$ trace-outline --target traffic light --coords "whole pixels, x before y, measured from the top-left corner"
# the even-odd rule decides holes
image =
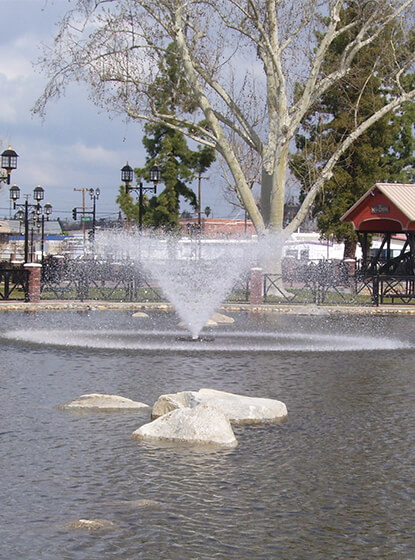
[[[77,208],[73,208],[72,213],[73,220],[75,220],[76,222],[77,216]]]

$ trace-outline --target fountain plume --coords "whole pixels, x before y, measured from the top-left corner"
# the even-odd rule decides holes
[[[105,255],[112,254],[117,258],[128,259],[151,276],[171,303],[194,339],[198,337],[205,324],[242,276],[248,272],[253,261],[255,241],[243,239],[230,241],[205,239],[201,237],[194,239],[181,239],[165,234],[116,232],[97,235],[97,249]]]

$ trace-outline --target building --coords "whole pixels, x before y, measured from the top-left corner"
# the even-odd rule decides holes
[[[250,219],[214,218],[202,218],[200,226],[199,223],[198,218],[183,218],[178,221],[186,233],[192,234],[196,234],[200,232],[205,236],[210,238],[219,237],[248,236],[256,235],[256,231]]]
[[[0,261],[24,261],[25,238],[24,233],[24,224],[17,220],[0,220]],[[44,220],[44,255],[49,254],[56,254],[61,252],[61,245],[64,238],[61,227],[58,221],[54,220]],[[42,249],[41,228],[29,224],[29,252],[32,256],[32,261],[40,261]]]
[[[364,267],[369,273],[378,272],[382,274],[396,274],[415,275],[415,185],[411,184],[391,183],[376,183],[342,216],[341,221],[351,222],[358,236],[362,248]],[[375,234],[380,241],[374,249],[371,239]]]

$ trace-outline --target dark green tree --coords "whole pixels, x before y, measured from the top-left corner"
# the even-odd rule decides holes
[[[390,84],[388,78],[402,43],[399,28],[391,24],[383,30],[377,41],[356,57],[348,75],[328,91],[313,108],[304,120],[301,133],[296,136],[297,151],[291,160],[291,169],[301,183],[301,198],[305,196],[322,166],[327,162],[339,141],[350,133],[371,114],[385,105],[394,85]],[[316,198],[312,210],[313,216],[317,218],[317,225],[323,235],[345,243],[345,256],[354,256],[357,242],[357,237],[350,223],[342,223],[339,218],[376,182],[387,182],[392,181],[409,182],[414,179],[414,145],[413,128],[415,113],[413,104],[406,103],[398,112],[389,114],[378,121],[356,140],[343,155],[335,168],[331,178]],[[332,45],[324,70],[329,74],[339,61],[353,31],[353,26],[349,32],[341,35]],[[364,1],[349,1],[346,9],[342,14],[343,22],[354,21]],[[414,75],[406,75],[405,81],[415,83]],[[378,66],[381,71],[373,73],[373,66]]]
[[[126,218],[128,222],[139,223],[139,213],[140,211],[138,202],[134,202],[133,196],[129,193],[126,192],[126,188],[123,184],[119,189],[119,193],[116,201]]]
[[[160,167],[164,189],[159,195],[150,199],[143,218],[143,224],[158,227],[173,228],[178,225],[180,196],[189,201],[193,208],[197,209],[198,202],[194,191],[188,186],[197,176],[202,174],[208,169],[215,159],[214,151],[210,148],[198,146],[196,150],[191,150],[188,145],[185,136],[180,132],[162,125],[145,125],[146,134],[142,140],[148,154],[146,167],[135,170],[136,175],[144,179],[148,176],[150,167],[156,163]]]
[[[163,124],[146,124],[143,144],[148,154],[145,167],[134,169],[137,180],[147,182],[149,175],[149,170],[156,162],[160,169],[164,188],[161,193],[150,198],[145,197],[144,201],[143,224],[147,226],[173,229],[178,226],[179,216],[180,196],[189,202],[196,211],[198,203],[196,195],[188,185],[196,178],[207,170],[212,164],[215,159],[215,151],[211,148],[198,145],[193,151],[188,145],[185,135],[180,131]],[[174,43],[168,47],[164,65],[160,70],[160,75],[154,82],[149,92],[158,111],[165,115],[172,115],[172,121],[178,107],[188,112],[192,112],[197,108],[192,101],[192,95],[184,77]],[[131,197],[120,191],[120,195],[117,200],[121,208],[130,220],[138,221],[139,213],[138,203],[134,204]]]

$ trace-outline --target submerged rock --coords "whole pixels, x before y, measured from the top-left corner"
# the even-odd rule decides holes
[[[256,424],[277,422],[288,415],[286,405],[282,402],[274,399],[251,397],[204,388],[197,391],[184,391],[172,394],[161,395],[153,406],[152,413],[152,418],[157,418],[175,409],[193,408],[200,404],[206,404],[216,408],[223,412],[230,422],[237,424]]]
[[[103,519],[81,519],[74,521],[67,524],[68,529],[77,530],[95,531],[112,529],[116,527],[115,523],[111,521]]]
[[[85,394],[73,400],[58,406],[59,409],[66,410],[96,410],[105,411],[128,410],[137,410],[149,408],[149,405],[126,398],[121,396],[104,394]]]
[[[164,507],[164,503],[150,499],[145,499],[141,499],[131,500],[122,500],[117,502],[113,502],[118,506],[122,506],[120,507],[135,509],[133,508],[142,509],[160,509]]]
[[[211,316],[211,320],[215,321],[218,324],[231,324],[235,322],[234,318],[231,317],[217,312],[216,312]]]
[[[204,327],[211,328],[217,327],[218,326],[218,322],[217,322],[211,318],[212,319],[208,319],[204,325]],[[188,327],[188,325],[184,322],[182,321],[178,323],[178,327],[185,329],[189,328]]]
[[[210,444],[231,447],[235,447],[237,442],[230,423],[224,414],[219,410],[213,407],[203,404],[192,408],[183,408],[174,410],[160,417],[152,422],[142,426],[132,434],[133,439],[167,441],[183,443],[202,444]]]

